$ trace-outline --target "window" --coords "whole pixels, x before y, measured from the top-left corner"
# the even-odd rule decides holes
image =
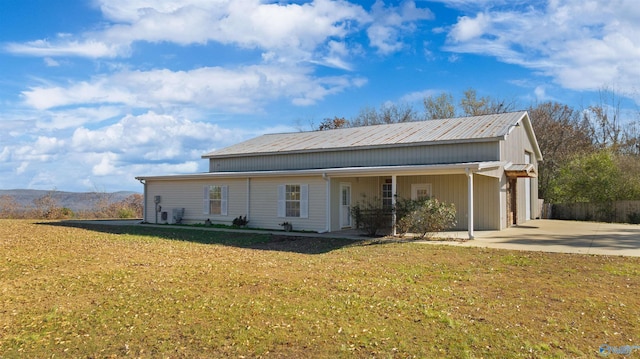
[[[300,217],[300,185],[286,185],[285,190],[285,217]]]
[[[227,186],[209,185],[204,187],[204,214],[217,215],[227,215]]]
[[[432,187],[430,183],[424,183],[420,184],[412,184],[411,187],[411,199],[413,200],[417,200],[424,199],[432,197]]]
[[[308,185],[302,184],[289,184],[278,186],[278,217],[291,217],[308,218]]]
[[[382,204],[384,209],[392,209],[393,201],[392,184],[388,183],[384,183],[382,186]]]

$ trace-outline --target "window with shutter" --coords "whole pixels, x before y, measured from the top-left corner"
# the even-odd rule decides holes
[[[308,184],[288,184],[278,186],[278,217],[291,217],[308,218]]]
[[[204,187],[203,213],[211,215],[227,215],[228,195],[228,186],[209,185]]]

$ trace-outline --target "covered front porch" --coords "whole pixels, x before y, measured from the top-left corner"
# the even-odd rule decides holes
[[[453,231],[466,231],[466,238],[474,238],[474,230],[498,230],[503,228],[505,212],[501,210],[501,192],[506,185],[504,181],[504,164],[499,162],[475,162],[469,163],[411,166],[370,167],[328,169],[323,173],[327,186],[327,227],[331,232],[353,229],[354,225],[350,210],[356,204],[366,202],[379,201],[380,206],[392,209],[400,199],[417,199],[423,197],[434,197],[441,201],[455,204],[457,224]],[[389,227],[391,234],[395,234],[395,213],[391,211]]]

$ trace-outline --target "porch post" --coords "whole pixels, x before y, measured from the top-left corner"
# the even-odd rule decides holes
[[[394,237],[397,233],[396,222],[396,213],[397,191],[397,177],[396,175],[392,175],[392,198],[391,202],[392,206],[392,234]]]
[[[331,179],[326,175],[328,174],[324,173],[322,175],[323,180],[325,180],[326,184],[325,190],[326,190],[325,194],[326,198],[325,209],[325,217],[326,215],[325,224],[325,228],[324,232],[331,232]]]
[[[247,220],[250,220],[251,216],[250,210],[251,206],[251,178],[247,176],[246,181],[246,191],[247,195],[246,202],[246,211],[245,216]]]
[[[465,169],[468,181],[468,233],[469,239],[474,239],[474,211],[473,209],[474,205],[473,196],[474,198],[473,187],[473,172],[468,168]]]

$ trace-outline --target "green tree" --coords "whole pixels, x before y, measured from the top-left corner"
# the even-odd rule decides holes
[[[571,203],[578,202],[606,203],[623,199],[629,194],[624,191],[624,184],[622,178],[622,174],[616,162],[615,157],[611,151],[604,150],[579,156],[578,156],[561,168],[557,180],[558,199],[563,202]]]
[[[614,206],[614,201],[640,199],[640,180],[637,175],[630,175],[625,169],[624,161],[628,161],[628,156],[615,155],[612,150],[606,149],[577,157],[561,168],[557,181],[557,197],[561,203],[589,202],[595,204],[598,211],[598,217],[606,221],[612,221],[615,215]]]

